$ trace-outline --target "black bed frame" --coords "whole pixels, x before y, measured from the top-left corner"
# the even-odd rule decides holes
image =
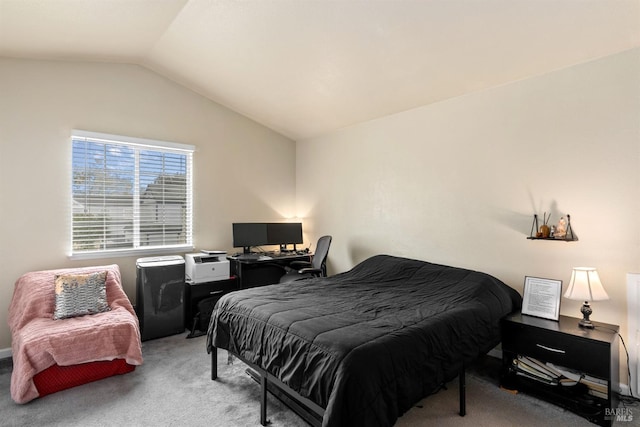
[[[247,361],[239,356],[229,352],[248,366],[247,373],[256,381],[260,384],[261,388],[260,411],[260,424],[266,427],[269,423],[267,416],[267,392],[270,392],[296,413],[313,427],[321,427],[324,414],[324,409],[310,400],[301,396],[274,376],[258,366]],[[459,416],[466,416],[466,391],[465,368],[463,363],[458,376],[459,380]],[[217,348],[213,347],[211,351],[211,379],[216,380],[218,376],[217,373]]]

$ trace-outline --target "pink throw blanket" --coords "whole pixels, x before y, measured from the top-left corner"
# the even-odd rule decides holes
[[[63,269],[26,273],[16,281],[13,297],[9,309],[9,317],[8,321],[12,336],[13,369],[11,381],[11,396],[16,403],[25,403],[38,397],[38,391],[32,379],[35,375],[54,365],[67,366],[96,361],[109,361],[115,359],[125,359],[130,365],[141,365],[143,361],[138,319],[128,298],[122,289],[120,272],[117,264],[106,266]],[[70,273],[83,274],[106,270],[108,272],[106,280],[106,295],[111,311],[78,317],[59,320],[52,320],[55,307],[54,275]]]

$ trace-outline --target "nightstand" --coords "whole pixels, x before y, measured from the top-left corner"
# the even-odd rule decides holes
[[[239,289],[237,277],[233,276],[228,279],[202,283],[185,282],[185,324],[191,331],[188,337],[192,337],[204,335],[207,329],[213,307],[219,298],[228,293]]]
[[[618,325],[594,322],[595,329],[583,329],[578,326],[579,319],[560,315],[559,322],[524,315],[517,313],[502,319],[502,347],[503,353],[501,385],[506,389],[519,390],[539,397],[561,406],[597,424],[610,427],[615,419],[615,410],[618,405],[618,397],[615,390],[619,381],[619,362]],[[581,379],[578,383],[565,379],[560,381],[539,373],[546,368],[555,372],[563,372]],[[544,365],[536,370],[537,361]]]

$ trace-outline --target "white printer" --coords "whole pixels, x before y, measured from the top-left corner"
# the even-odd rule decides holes
[[[229,262],[226,258],[226,252],[222,251],[204,251],[200,253],[185,254],[185,267],[186,279],[194,283],[201,283],[228,279],[230,275],[230,267]]]

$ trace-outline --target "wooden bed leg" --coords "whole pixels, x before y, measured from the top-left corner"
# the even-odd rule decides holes
[[[217,348],[213,347],[211,351],[211,380],[216,380],[217,378]]]
[[[261,373],[260,383],[261,385],[261,391],[260,414],[260,423],[262,426],[266,426],[270,423],[267,419],[267,380],[266,373]]]
[[[465,372],[465,368],[464,363],[460,370],[459,377],[459,407],[460,405],[459,414],[461,416],[466,416],[466,387]]]

